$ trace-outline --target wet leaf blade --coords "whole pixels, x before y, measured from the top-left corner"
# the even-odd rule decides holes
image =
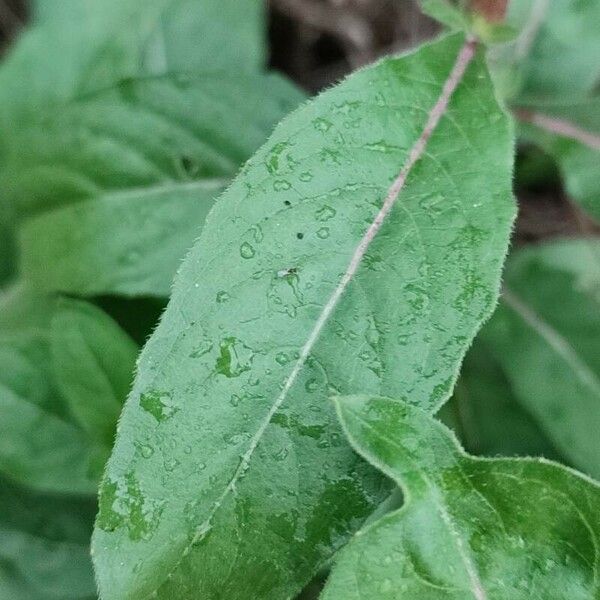
[[[390,486],[358,459],[343,440],[327,397],[332,391],[375,390],[407,397],[428,410],[435,410],[450,394],[460,360],[474,333],[494,305],[501,266],[514,213],[510,184],[513,142],[508,120],[499,108],[481,55],[469,68],[419,162],[411,172],[397,204],[370,247],[359,270],[305,361],[297,363],[355,250],[424,127],[464,42],[461,35],[448,37],[413,54],[362,70],[286,118],[212,209],[200,238],[182,266],[168,310],[142,355],[135,386],[122,415],[117,442],[102,489],[95,539],[97,573],[102,593],[115,598],[144,598],[155,591],[160,599],[178,596],[290,597],[299,590],[385,496]]]
[[[397,597],[449,599],[506,597],[524,599],[534,596],[548,598],[591,598],[596,593],[597,545],[600,534],[600,488],[597,483],[567,468],[539,459],[476,459],[464,453],[449,430],[419,408],[400,401],[358,396],[335,399],[345,432],[356,451],[404,488],[407,497],[406,504],[368,527],[340,552],[321,600],[390,600]]]

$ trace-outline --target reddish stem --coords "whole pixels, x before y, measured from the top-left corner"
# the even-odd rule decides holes
[[[574,140],[596,151],[600,151],[600,135],[585,130],[580,128],[566,120],[561,119],[533,111],[521,108],[516,108],[513,112],[519,120],[533,124],[540,128],[563,137]]]

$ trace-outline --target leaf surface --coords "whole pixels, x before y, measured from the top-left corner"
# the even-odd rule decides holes
[[[0,535],[2,539],[0,546],[0,597],[12,600],[91,600],[97,597],[89,552],[89,538],[96,503],[90,498],[81,499],[64,496],[45,495],[31,492],[1,478],[0,483]]]
[[[117,420],[130,387],[139,348],[123,330],[103,311],[84,301],[64,299],[59,302],[52,320],[51,349],[54,374],[59,388],[68,405],[73,416],[90,437],[110,449],[113,441]]]
[[[444,407],[446,413],[455,419],[449,423],[456,432],[466,450],[473,454],[491,457],[496,456],[540,456],[557,460],[560,456],[536,421],[527,411],[519,401],[512,388],[511,382],[485,341],[479,335],[462,363],[460,377],[455,388],[453,398]]]
[[[0,418],[0,472],[14,480],[41,491],[77,494],[94,494],[99,472],[88,440],[83,431],[70,418],[64,402],[58,391],[51,368],[50,337],[50,324],[54,303],[51,299],[37,296],[21,285],[5,292],[0,299]]]
[[[22,274],[37,290],[66,292],[79,295],[117,294],[167,296],[174,273],[200,231],[209,208],[242,163],[270,133],[274,123],[303,97],[297,90],[277,76],[235,76],[223,73],[211,73],[190,78],[153,78],[128,82],[75,102],[55,114],[31,123],[11,141],[11,151],[6,157],[2,180],[7,191],[5,201],[20,217],[27,215],[19,235]]]
[[[564,467],[539,459],[476,459],[465,454],[451,432],[419,407],[388,399],[356,396],[335,400],[345,432],[356,451],[400,485],[405,492],[406,502],[402,508],[385,516],[361,532],[339,555],[321,600],[390,600],[402,597],[435,600],[472,598],[476,600],[544,598],[550,600],[597,598],[598,543],[600,534],[600,488],[597,483]]]
[[[42,0],[37,3],[37,17],[9,54],[0,70],[0,104],[4,107],[0,119],[0,128],[13,130],[41,111],[88,93],[110,86],[125,78],[211,68],[229,70],[234,73],[257,70],[264,63],[264,8],[259,0],[105,0],[80,0],[52,1]]]
[[[595,476],[600,474],[600,447],[597,442],[597,433],[600,429],[600,356],[597,349],[600,335],[600,245],[597,241],[584,239],[552,243],[522,250],[508,261],[505,279],[506,288],[500,307],[480,334],[503,368],[519,401],[536,420],[558,449],[580,469]]]
[[[95,562],[101,594],[112,599],[192,597],[281,598],[293,596],[385,497],[390,487],[353,453],[344,441],[327,397],[332,391],[375,390],[408,398],[428,410],[435,410],[449,396],[462,355],[479,325],[494,306],[501,265],[514,212],[510,186],[513,144],[509,121],[498,106],[481,55],[461,74],[469,47],[454,35],[401,58],[389,59],[357,73],[287,117],[212,209],[200,238],[183,264],[163,320],[142,353],[134,387],[121,416],[116,445],[101,489],[100,510],[94,537]],[[390,202],[393,207],[367,250],[375,218]],[[396,204],[393,186],[408,175]]]

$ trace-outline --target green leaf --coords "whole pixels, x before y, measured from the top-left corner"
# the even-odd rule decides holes
[[[553,459],[558,459],[559,455],[533,418],[520,404],[502,367],[494,357],[485,341],[478,336],[462,364],[460,377],[457,383],[452,400],[444,408],[448,407],[455,418],[454,427],[458,436],[470,453],[488,456],[542,456]]]
[[[0,472],[23,484],[42,491],[66,493],[94,493],[102,465],[96,465],[92,449],[83,431],[70,420],[63,400],[59,395],[51,369],[49,337],[50,321],[54,305],[51,299],[39,297],[20,286],[6,292],[0,302]]]
[[[81,499],[59,496],[35,494],[2,479],[0,483],[0,597],[12,600],[88,600],[97,598],[89,553],[89,540],[96,503],[90,498]]]
[[[37,23],[24,33],[0,69],[0,104],[4,108],[0,120],[0,131],[12,131],[40,112],[52,106],[112,85],[124,78],[186,70],[222,68],[235,72],[254,70],[264,62],[263,20],[263,5],[257,0],[77,0],[57,1],[41,0],[37,2]]]
[[[380,600],[402,598],[452,599],[456,600],[498,598],[588,599],[596,596],[598,559],[597,548],[600,535],[600,487],[593,481],[568,469],[541,459],[476,459],[465,454],[450,431],[418,407],[389,399],[356,396],[336,399],[336,406],[346,434],[356,451],[402,487],[408,499],[402,508],[384,517],[363,531],[340,553],[321,600]]]
[[[194,597],[277,598],[294,596],[384,498],[390,487],[345,444],[327,396],[361,390],[405,396],[429,411],[435,410],[450,394],[463,353],[495,302],[501,265],[514,213],[511,189],[513,139],[509,121],[498,106],[480,53],[461,78],[472,46],[460,35],[445,38],[405,57],[388,59],[354,74],[286,118],[213,208],[199,239],[184,262],[162,321],[142,353],[134,388],[122,412],[116,444],[101,490],[100,509],[94,540],[96,568],[101,594],[112,599]],[[369,224],[391,211],[374,240]],[[396,205],[394,193],[409,173]]]
[[[600,245],[599,241],[586,239],[560,242],[525,249],[515,254],[508,263],[505,278],[506,288],[501,305],[481,334],[501,365],[518,400],[536,420],[557,448],[579,468],[595,476],[600,475],[600,446],[597,442],[597,433],[600,429],[600,356],[597,349],[600,336]]]
[[[597,26],[600,21],[600,4],[595,0],[565,0],[558,2],[547,0],[512,0],[509,11],[508,20],[520,28],[522,33],[515,43],[515,50],[523,83],[521,97],[556,98],[588,92],[594,88],[600,76],[600,37]]]
[[[20,231],[21,259],[21,273],[37,290],[56,291],[88,296],[107,294],[168,296],[172,279],[182,259],[197,237],[214,198],[225,188],[221,180],[199,180],[162,186],[158,185],[139,191],[128,191],[102,195],[87,202],[79,202],[41,214],[26,221]]]
[[[91,304],[81,301],[64,299],[59,302],[52,320],[52,334],[51,345],[53,366],[57,384],[74,417],[91,438],[111,449],[118,417],[131,385],[137,355],[139,348],[123,330],[105,313]]]
[[[556,160],[562,174],[567,193],[576,201],[592,216],[600,221],[600,171],[597,166],[600,162],[600,94],[596,96],[577,100],[557,101],[534,105],[517,110],[517,116],[522,122],[521,131],[524,138],[540,147]]]
[[[99,473],[91,471],[92,457],[90,448],[83,431],[71,423],[16,394],[9,388],[0,384],[0,413],[3,417],[0,421],[0,471],[15,481],[42,491],[80,494],[93,493],[96,487],[96,479]]]
[[[303,95],[277,76],[234,76],[220,72],[190,78],[161,78],[131,81],[76,102],[50,117],[43,117],[11,140],[11,153],[6,157],[3,180],[6,204],[22,215],[35,215],[25,221],[19,235],[22,275],[40,291],[58,291],[81,295],[113,294],[167,296],[177,266],[199,233],[213,201],[246,158],[258,147],[284,112],[297,105]]]

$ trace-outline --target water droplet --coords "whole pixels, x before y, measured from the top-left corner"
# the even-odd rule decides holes
[[[218,373],[230,378],[236,377],[249,370],[253,359],[253,353],[251,349],[240,341],[233,337],[228,337],[221,342],[220,347],[220,353],[216,362],[215,368]]]
[[[241,245],[240,250],[240,255],[245,259],[250,259],[254,257],[255,255],[255,251],[253,247],[247,242],[245,242]]]
[[[379,140],[379,141],[371,143],[365,144],[364,148],[371,151],[387,154],[394,152],[398,152],[404,149],[394,144],[389,144],[383,140]]]
[[[144,445],[139,446],[140,452],[143,458],[149,458],[154,454],[154,450],[152,446],[146,444]]]
[[[169,459],[164,462],[164,467],[167,472],[172,472],[180,463],[177,459],[173,458]]]
[[[289,181],[285,180],[275,180],[273,183],[273,189],[276,191],[283,191],[288,190],[291,188],[291,184]]]
[[[316,211],[315,215],[318,221],[325,222],[335,217],[336,213],[336,210],[330,206],[326,205]]]
[[[305,388],[307,392],[312,393],[316,391],[319,387],[318,382],[316,379],[312,378],[305,383]]]
[[[332,126],[332,123],[326,119],[320,117],[318,118],[317,118],[312,121],[314,128],[318,131],[325,132],[329,130]]]
[[[287,142],[280,142],[272,147],[265,162],[265,165],[269,173],[273,174],[277,172],[279,168],[280,164],[280,155],[291,145]]]
[[[152,390],[140,395],[140,399],[139,401],[140,407],[150,414],[159,422],[163,421],[173,416],[179,409],[173,403],[169,393]]]
[[[276,355],[275,359],[278,364],[283,365],[284,365],[288,363],[290,359],[288,355],[284,352],[280,352]]]

